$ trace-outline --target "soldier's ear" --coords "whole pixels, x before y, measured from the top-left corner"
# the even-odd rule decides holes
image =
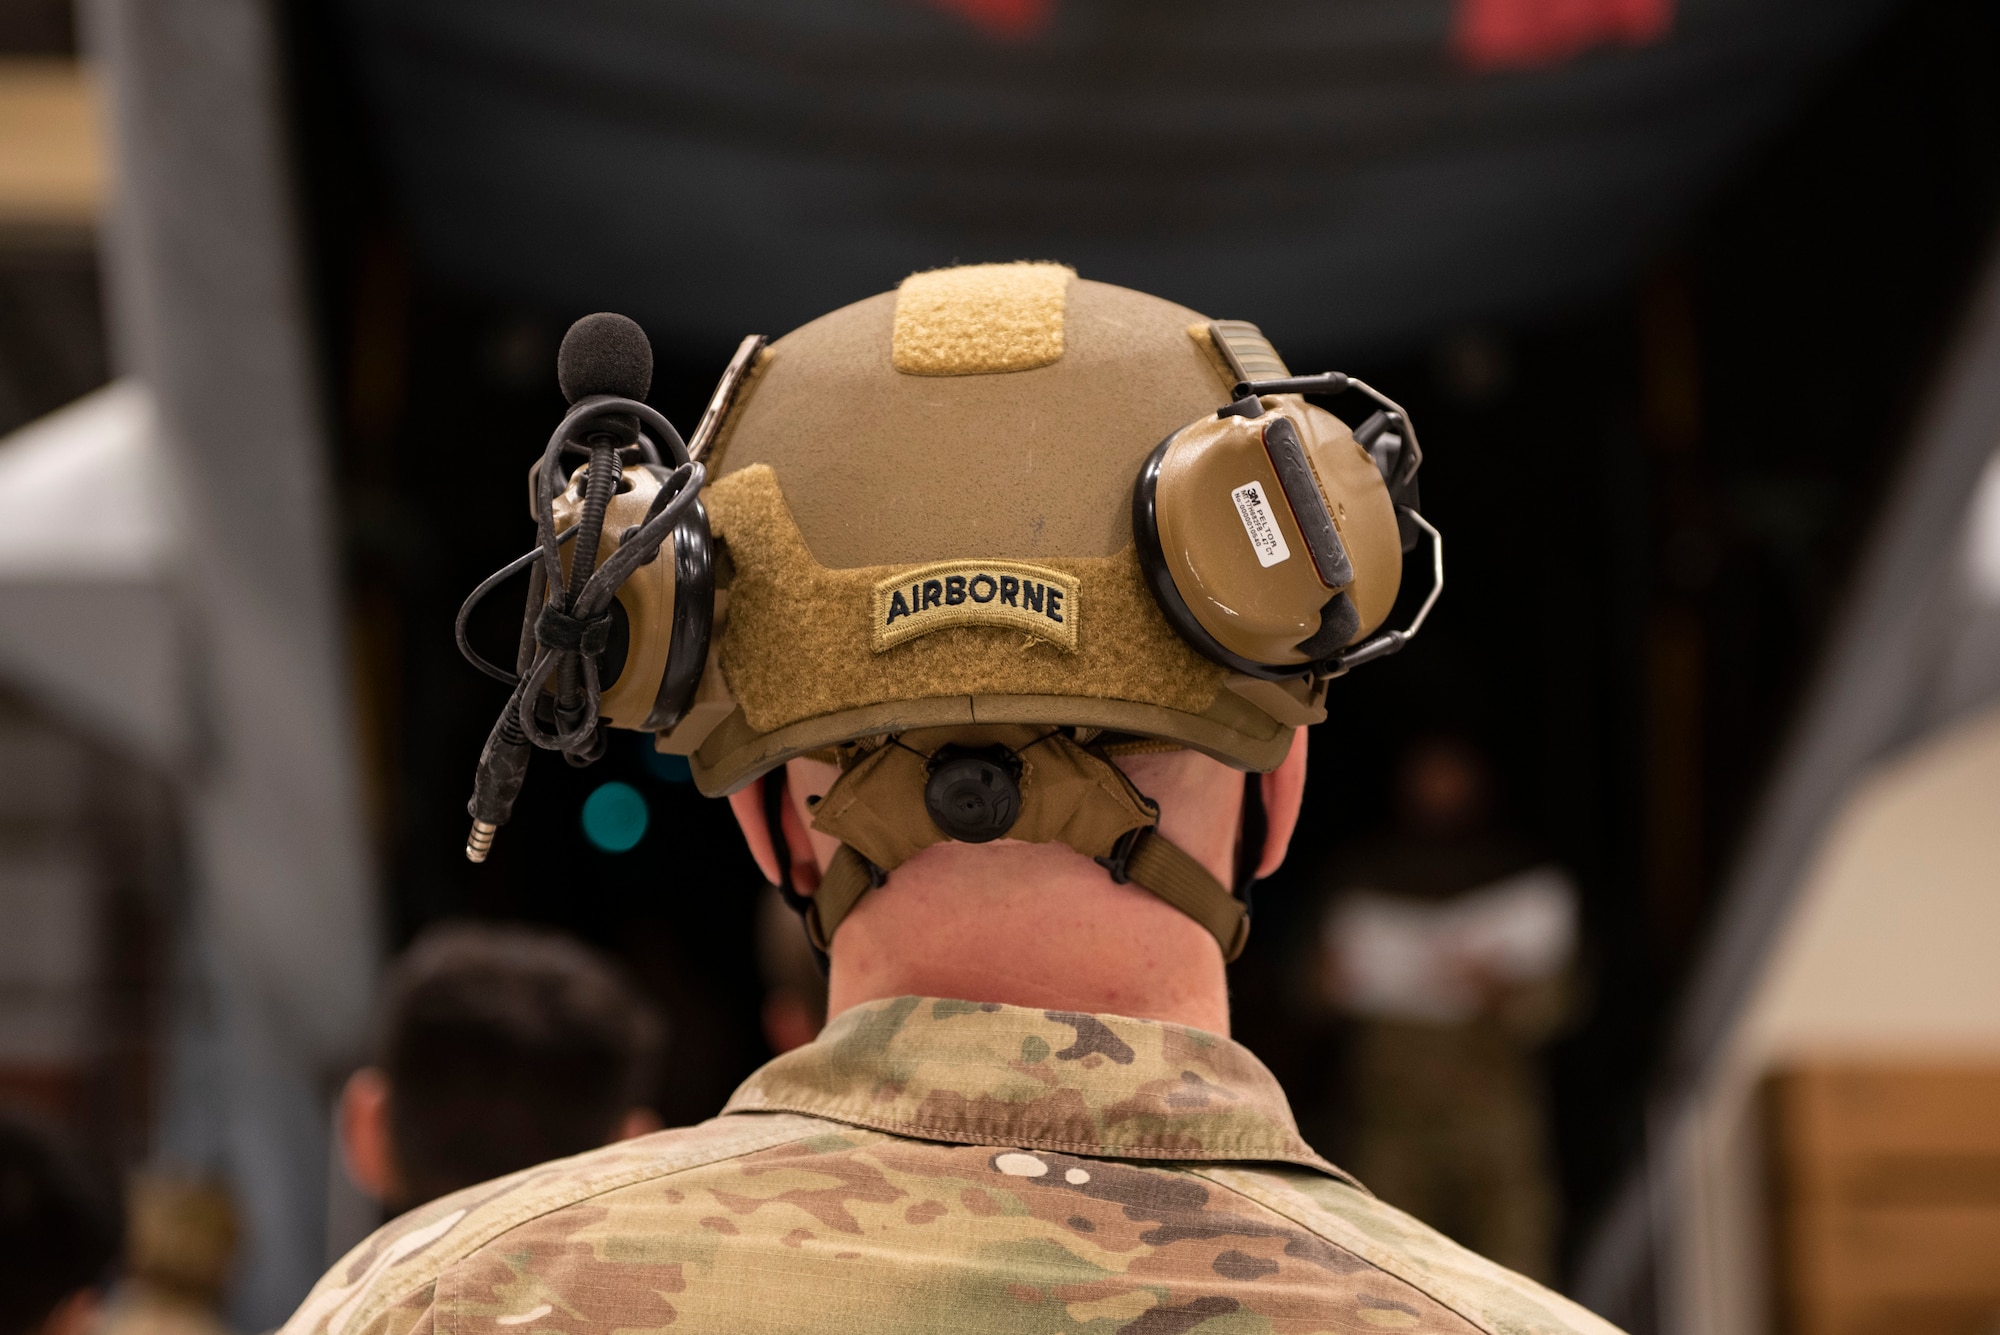
[[[789,861],[790,887],[800,895],[810,896],[819,884],[821,866],[815,859],[815,846],[806,821],[789,786],[788,769],[779,768],[729,796],[729,802],[754,860],[767,880],[776,886],[788,884],[779,878],[784,863]],[[784,826],[776,832],[772,831],[770,815],[776,809]],[[765,785],[780,784],[776,802],[771,800]]]
[[[790,886],[798,895],[807,896],[814,894],[820,884],[822,865],[818,858],[818,847],[810,826],[806,807],[807,787],[802,785],[798,769],[813,765],[811,761],[793,760],[783,770],[785,788],[778,806],[782,828],[779,855],[789,861]],[[830,846],[826,852],[829,860],[832,854]]]
[[[782,783],[784,771],[780,769],[728,795],[728,802],[742,832],[751,855],[768,882],[775,885],[781,882],[781,870],[775,844],[765,814],[767,809],[764,794],[764,785],[775,780]]]
[[[1289,753],[1278,768],[1261,777],[1261,791],[1266,817],[1266,834],[1263,853],[1255,874],[1260,878],[1273,874],[1284,860],[1300,814],[1307,771],[1308,728],[1296,728]]]

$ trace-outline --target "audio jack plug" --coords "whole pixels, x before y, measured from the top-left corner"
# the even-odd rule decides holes
[[[523,784],[533,751],[512,707],[507,709],[496,722],[480,757],[468,810],[473,819],[464,852],[469,861],[477,864],[486,861],[500,826],[508,820]]]

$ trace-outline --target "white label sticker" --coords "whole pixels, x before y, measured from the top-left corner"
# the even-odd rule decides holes
[[[1259,484],[1253,481],[1237,488],[1231,493],[1244,528],[1262,567],[1267,568],[1289,559],[1290,552]]]

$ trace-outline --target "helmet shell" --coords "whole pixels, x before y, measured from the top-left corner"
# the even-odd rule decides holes
[[[1066,724],[1188,745],[1246,770],[1271,770],[1285,757],[1294,727],[1323,718],[1323,683],[1248,681],[1202,656],[1172,629],[1154,602],[1135,553],[1130,505],[1136,475],[1159,442],[1231,401],[1236,369],[1201,314],[1154,296],[1078,278],[1058,265],[990,265],[916,276],[903,287],[832,312],[769,345],[708,452],[712,481],[705,496],[718,544],[717,651],[706,696],[734,705],[724,719],[663,737],[662,748],[687,754],[703,791],[730,792],[788,758],[860,738],[920,727],[1006,723]],[[1059,623],[1023,605],[1031,586],[1058,592]]]

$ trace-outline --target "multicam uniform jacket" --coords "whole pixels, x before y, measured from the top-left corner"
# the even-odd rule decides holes
[[[633,1335],[643,1332],[1087,1332],[1091,1335],[1304,1335],[1308,1332],[1615,1335],[1614,1329],[1578,1306],[1472,1254],[1372,1196],[1302,1143],[1274,1077],[1241,1045],[1186,1027],[1114,1017],[905,997],[847,1011],[814,1043],[771,1062],[741,1087],[719,1118],[524,1171],[429,1204],[393,1222],[340,1261],[285,1327],[285,1335]]]

